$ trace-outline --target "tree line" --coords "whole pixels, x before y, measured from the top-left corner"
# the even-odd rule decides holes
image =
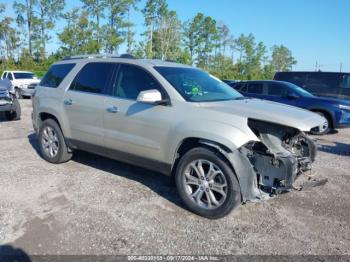
[[[218,77],[224,79],[268,79],[272,77],[275,71],[288,71],[297,63],[290,50],[283,45],[274,45],[269,49],[262,41],[257,41],[253,34],[234,36],[226,24],[202,13],[198,13],[191,20],[181,22],[176,11],[170,9],[166,0],[147,0],[142,7],[139,0],[80,0],[81,5],[65,12],[66,0],[17,0],[13,3],[14,17],[4,16],[6,9],[5,4],[0,4],[0,70],[11,68],[26,69],[38,71],[46,71],[50,64],[64,57],[78,54],[119,53],[121,46],[125,44],[127,52],[138,58],[163,59],[193,65],[206,70]],[[144,19],[143,25],[144,31],[136,38],[135,25],[130,18],[131,12],[140,12]],[[48,45],[53,34],[56,34],[61,46],[54,52],[48,53]],[[59,30],[56,25],[59,21],[65,26]]]

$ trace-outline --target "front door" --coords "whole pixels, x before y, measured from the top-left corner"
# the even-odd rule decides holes
[[[138,95],[141,91],[155,89],[159,90],[163,96],[167,96],[165,92],[158,82],[145,69],[132,65],[121,64],[115,81],[113,95],[112,97],[107,97],[105,101],[104,121],[105,133],[105,146],[113,151],[129,154],[131,159],[132,156],[155,160],[161,162],[165,161],[165,147],[167,139],[171,139],[169,136],[169,131],[172,125],[172,120],[175,116],[174,110],[171,106],[163,105],[155,105],[140,103],[136,101]]]

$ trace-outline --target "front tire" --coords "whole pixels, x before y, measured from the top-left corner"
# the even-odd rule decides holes
[[[181,198],[189,210],[201,216],[211,219],[217,219],[223,217],[228,214],[241,203],[241,193],[238,181],[232,169],[222,156],[208,148],[202,147],[198,147],[187,152],[180,160],[176,170],[175,179],[178,191]]]
[[[40,152],[43,158],[48,162],[57,164],[64,163],[68,161],[72,158],[72,154],[69,149],[65,142],[63,134],[57,122],[52,119],[46,119],[42,124],[39,131],[39,135],[38,139]]]
[[[15,95],[17,99],[22,99],[23,97],[21,93],[19,88],[15,88]]]
[[[14,100],[13,104],[15,105],[16,109],[15,111],[6,111],[5,114],[5,118],[9,121],[11,121],[15,120],[16,121],[21,119],[21,111],[20,102],[19,104],[18,100]]]

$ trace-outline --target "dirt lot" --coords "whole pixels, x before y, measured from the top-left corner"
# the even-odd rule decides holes
[[[318,141],[320,151],[313,172],[317,176],[326,177],[330,180],[326,185],[298,192],[294,191],[265,202],[246,204],[225,218],[213,221],[196,216],[184,209],[177,195],[172,179],[149,171],[86,153],[78,153],[71,162],[60,165],[52,165],[41,159],[37,152],[37,142],[31,126],[31,100],[21,100],[23,116],[21,121],[7,122],[0,116],[0,245],[9,245],[21,249],[29,254],[208,254],[315,254],[330,255],[350,254],[350,238],[350,129],[341,131],[337,134],[314,138]]]

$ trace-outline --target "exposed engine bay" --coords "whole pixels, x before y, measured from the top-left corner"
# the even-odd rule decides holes
[[[312,164],[315,159],[317,151],[315,143],[302,132],[294,128],[267,122],[249,119],[247,124],[260,140],[259,142],[250,142],[241,148],[230,157],[234,164],[236,172],[241,184],[243,201],[251,201],[264,199],[273,195],[277,195],[293,188],[293,184],[300,175],[312,169]]]

